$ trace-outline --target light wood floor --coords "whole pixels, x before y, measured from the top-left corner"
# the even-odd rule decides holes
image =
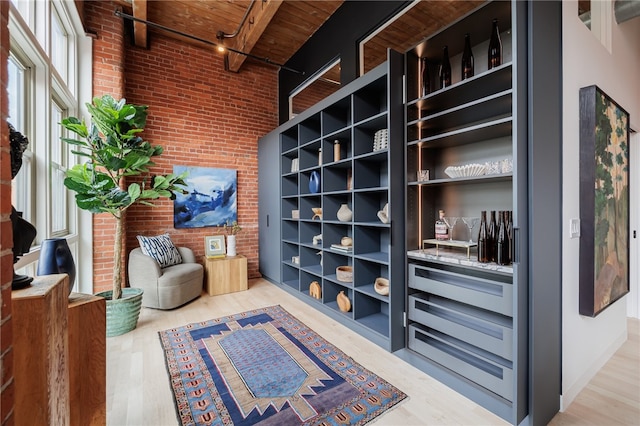
[[[184,307],[171,311],[161,311],[143,308],[137,328],[127,334],[107,339],[107,424],[113,426],[138,425],[168,426],[178,424],[158,332],[169,328],[237,313],[256,308],[278,304],[358,362],[405,392],[410,397],[377,419],[376,425],[506,425],[506,422],[403,361],[317,311],[265,280],[252,280],[248,291],[212,297],[205,295]],[[627,375],[628,364],[637,365],[640,357],[637,321],[634,339],[616,354],[612,362],[616,379],[622,375],[627,378],[620,384],[596,377],[587,390],[583,391],[567,412],[558,415],[553,421],[554,425],[640,424],[638,386],[639,374]],[[603,394],[609,399],[596,414],[593,399],[603,399]],[[617,413],[621,408],[626,414],[620,418]],[[638,422],[630,423],[634,415]]]

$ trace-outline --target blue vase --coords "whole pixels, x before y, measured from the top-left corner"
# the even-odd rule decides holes
[[[45,275],[66,273],[69,277],[69,293],[71,293],[75,280],[76,272],[75,263],[66,239],[62,238],[55,238],[51,239],[46,239],[41,243],[40,253],[37,271],[37,276]]]
[[[316,171],[312,171],[310,175],[309,184],[309,190],[310,192],[315,194],[320,192],[321,185],[320,180],[320,174]]]

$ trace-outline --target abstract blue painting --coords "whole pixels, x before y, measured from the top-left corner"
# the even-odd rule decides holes
[[[174,166],[173,171],[176,175],[187,171],[186,184],[186,194],[177,194],[174,203],[174,228],[187,228],[210,227],[224,225],[227,221],[232,222],[237,220],[237,171],[233,169],[209,168],[202,167]]]

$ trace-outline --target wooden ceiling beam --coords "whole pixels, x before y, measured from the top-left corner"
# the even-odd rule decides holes
[[[247,53],[250,53],[275,15],[282,3],[282,0],[258,0],[249,13],[246,21],[240,30],[237,36],[231,39],[224,39],[225,46]],[[246,59],[247,56],[229,52],[229,70],[234,72],[238,71]]]
[[[148,32],[147,25],[142,22],[134,21],[133,25],[134,31],[134,41],[136,46],[144,48],[148,48]],[[147,21],[147,6],[148,8],[147,0],[132,0],[132,4],[133,16],[138,19],[145,21]]]

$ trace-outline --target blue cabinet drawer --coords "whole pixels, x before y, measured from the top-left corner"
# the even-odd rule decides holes
[[[485,350],[511,361],[513,356],[513,339],[512,320],[508,317],[436,296],[432,296],[418,293],[409,296],[409,304],[408,317],[410,321],[414,321]]]
[[[408,282],[410,288],[439,296],[508,316],[513,316],[513,287],[511,283],[490,280],[421,266],[414,264],[410,264]]]

